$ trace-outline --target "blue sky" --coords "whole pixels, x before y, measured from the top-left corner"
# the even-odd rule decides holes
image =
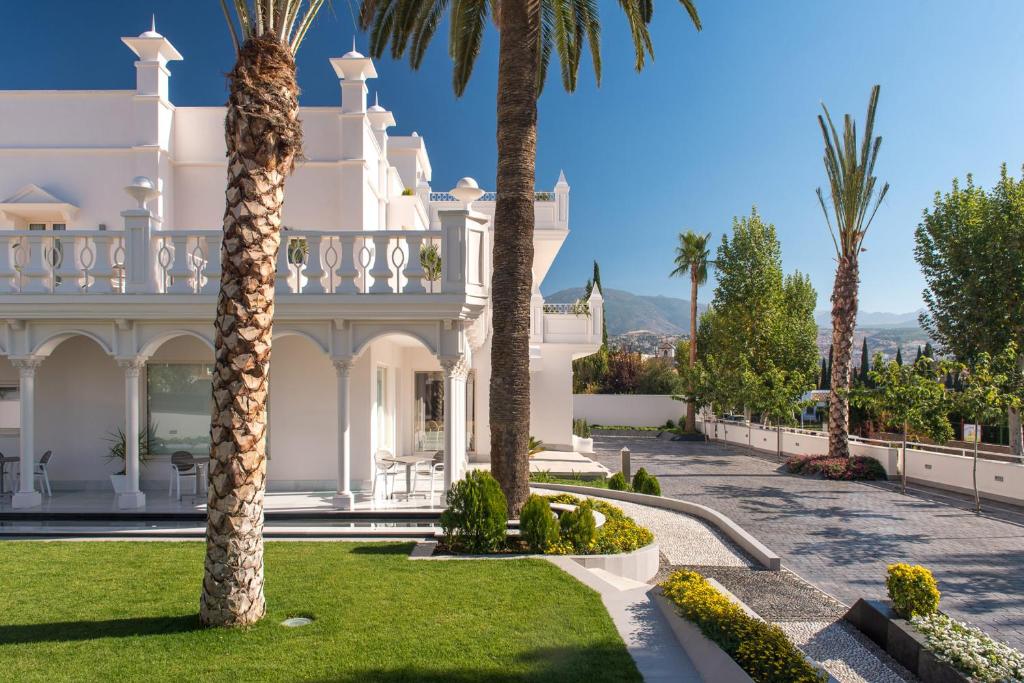
[[[882,84],[877,131],[884,139],[876,172],[893,186],[867,238],[862,264],[861,310],[903,312],[920,307],[923,282],[912,255],[914,229],[936,191],[948,189],[952,178],[973,172],[978,183],[990,186],[1004,160],[1018,176],[1024,157],[1024,53],[1024,4],[1016,0],[986,0],[969,4],[951,0],[791,0],[771,3],[752,0],[697,0],[705,29],[696,34],[676,2],[659,1],[652,28],[656,59],[642,74],[635,73],[625,23],[615,2],[602,0],[604,77],[599,89],[586,69],[576,94],[565,95],[554,76],[541,99],[537,189],[550,188],[563,168],[572,187],[571,234],[544,285],[545,292],[582,284],[589,276],[592,258],[600,261],[605,286],[646,294],[688,296],[688,284],[668,278],[677,233],[683,228],[713,232],[716,243],[735,215],[747,213],[753,204],[779,231],[786,269],[808,272],[819,292],[818,308],[827,308],[834,267],[833,249],[813,190],[825,182],[816,118],[823,100],[835,116],[850,112],[862,121],[871,85]],[[4,5],[5,39],[0,44],[0,89],[47,88],[129,88],[134,84],[133,57],[118,37],[142,32],[155,11],[158,30],[172,40],[186,60],[172,65],[171,99],[178,105],[222,103],[232,54],[217,0],[108,0],[86,3],[69,0],[40,1]],[[381,103],[395,112],[400,135],[416,129],[427,140],[434,170],[434,189],[448,189],[460,176],[474,176],[488,190],[494,187],[497,34],[491,29],[467,94],[457,101],[451,92],[451,66],[442,40],[435,41],[420,72],[386,58],[377,63]],[[348,51],[354,31],[346,0],[336,0],[311,32],[299,55],[299,79],[306,105],[337,104],[340,91],[326,58]],[[711,299],[711,285],[701,291],[701,302]]]

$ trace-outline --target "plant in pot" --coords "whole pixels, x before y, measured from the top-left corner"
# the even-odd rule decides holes
[[[111,444],[107,457],[107,462],[116,462],[120,468],[118,472],[111,474],[110,478],[115,494],[123,493],[127,488],[126,462],[127,448],[127,437],[123,429],[119,427],[110,432],[107,441]],[[140,431],[138,435],[139,451],[139,463],[142,467],[151,459],[153,446],[155,445],[155,425],[150,425]]]
[[[421,266],[424,272],[424,280],[430,283],[430,291],[434,291],[435,283],[441,279],[442,269],[442,259],[437,245],[433,243],[429,243],[421,248],[419,259]]]

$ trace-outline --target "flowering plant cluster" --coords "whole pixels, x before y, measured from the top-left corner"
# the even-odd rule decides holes
[[[885,479],[887,476],[883,467],[879,461],[874,458],[863,456],[853,456],[848,458],[838,457],[830,457],[826,455],[804,455],[791,457],[786,463],[786,470],[791,473],[809,476],[822,475],[825,479],[854,481]]]
[[[1024,654],[1004,644],[994,640],[980,630],[967,624],[959,622],[940,612],[913,617],[910,622],[925,637],[927,646],[939,659],[948,663],[977,683],[1024,683]]]

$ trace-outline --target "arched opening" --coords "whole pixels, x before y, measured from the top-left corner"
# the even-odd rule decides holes
[[[116,445],[119,429],[123,434],[125,421],[125,392],[124,373],[100,342],[90,335],[71,333],[55,336],[45,344],[48,354],[36,371],[34,404],[34,457],[38,460],[45,451],[53,451],[47,467],[51,486],[56,491],[112,492],[109,476],[123,469],[123,462],[111,457],[111,448]],[[17,370],[7,362],[4,367],[4,377],[18,378]]]

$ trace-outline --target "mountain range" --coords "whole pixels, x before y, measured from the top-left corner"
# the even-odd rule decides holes
[[[603,291],[605,302],[605,315],[609,335],[614,336],[640,330],[666,335],[689,334],[690,304],[688,300],[674,297],[637,295],[623,290],[609,288]],[[858,313],[857,328],[862,329],[919,328],[918,317],[922,310],[904,313],[864,312]],[[544,297],[546,301],[552,303],[572,303],[584,295],[584,288],[578,287],[560,290]],[[830,311],[819,311],[814,316],[820,328],[831,329]],[[708,306],[698,302],[698,311],[703,312]]]

